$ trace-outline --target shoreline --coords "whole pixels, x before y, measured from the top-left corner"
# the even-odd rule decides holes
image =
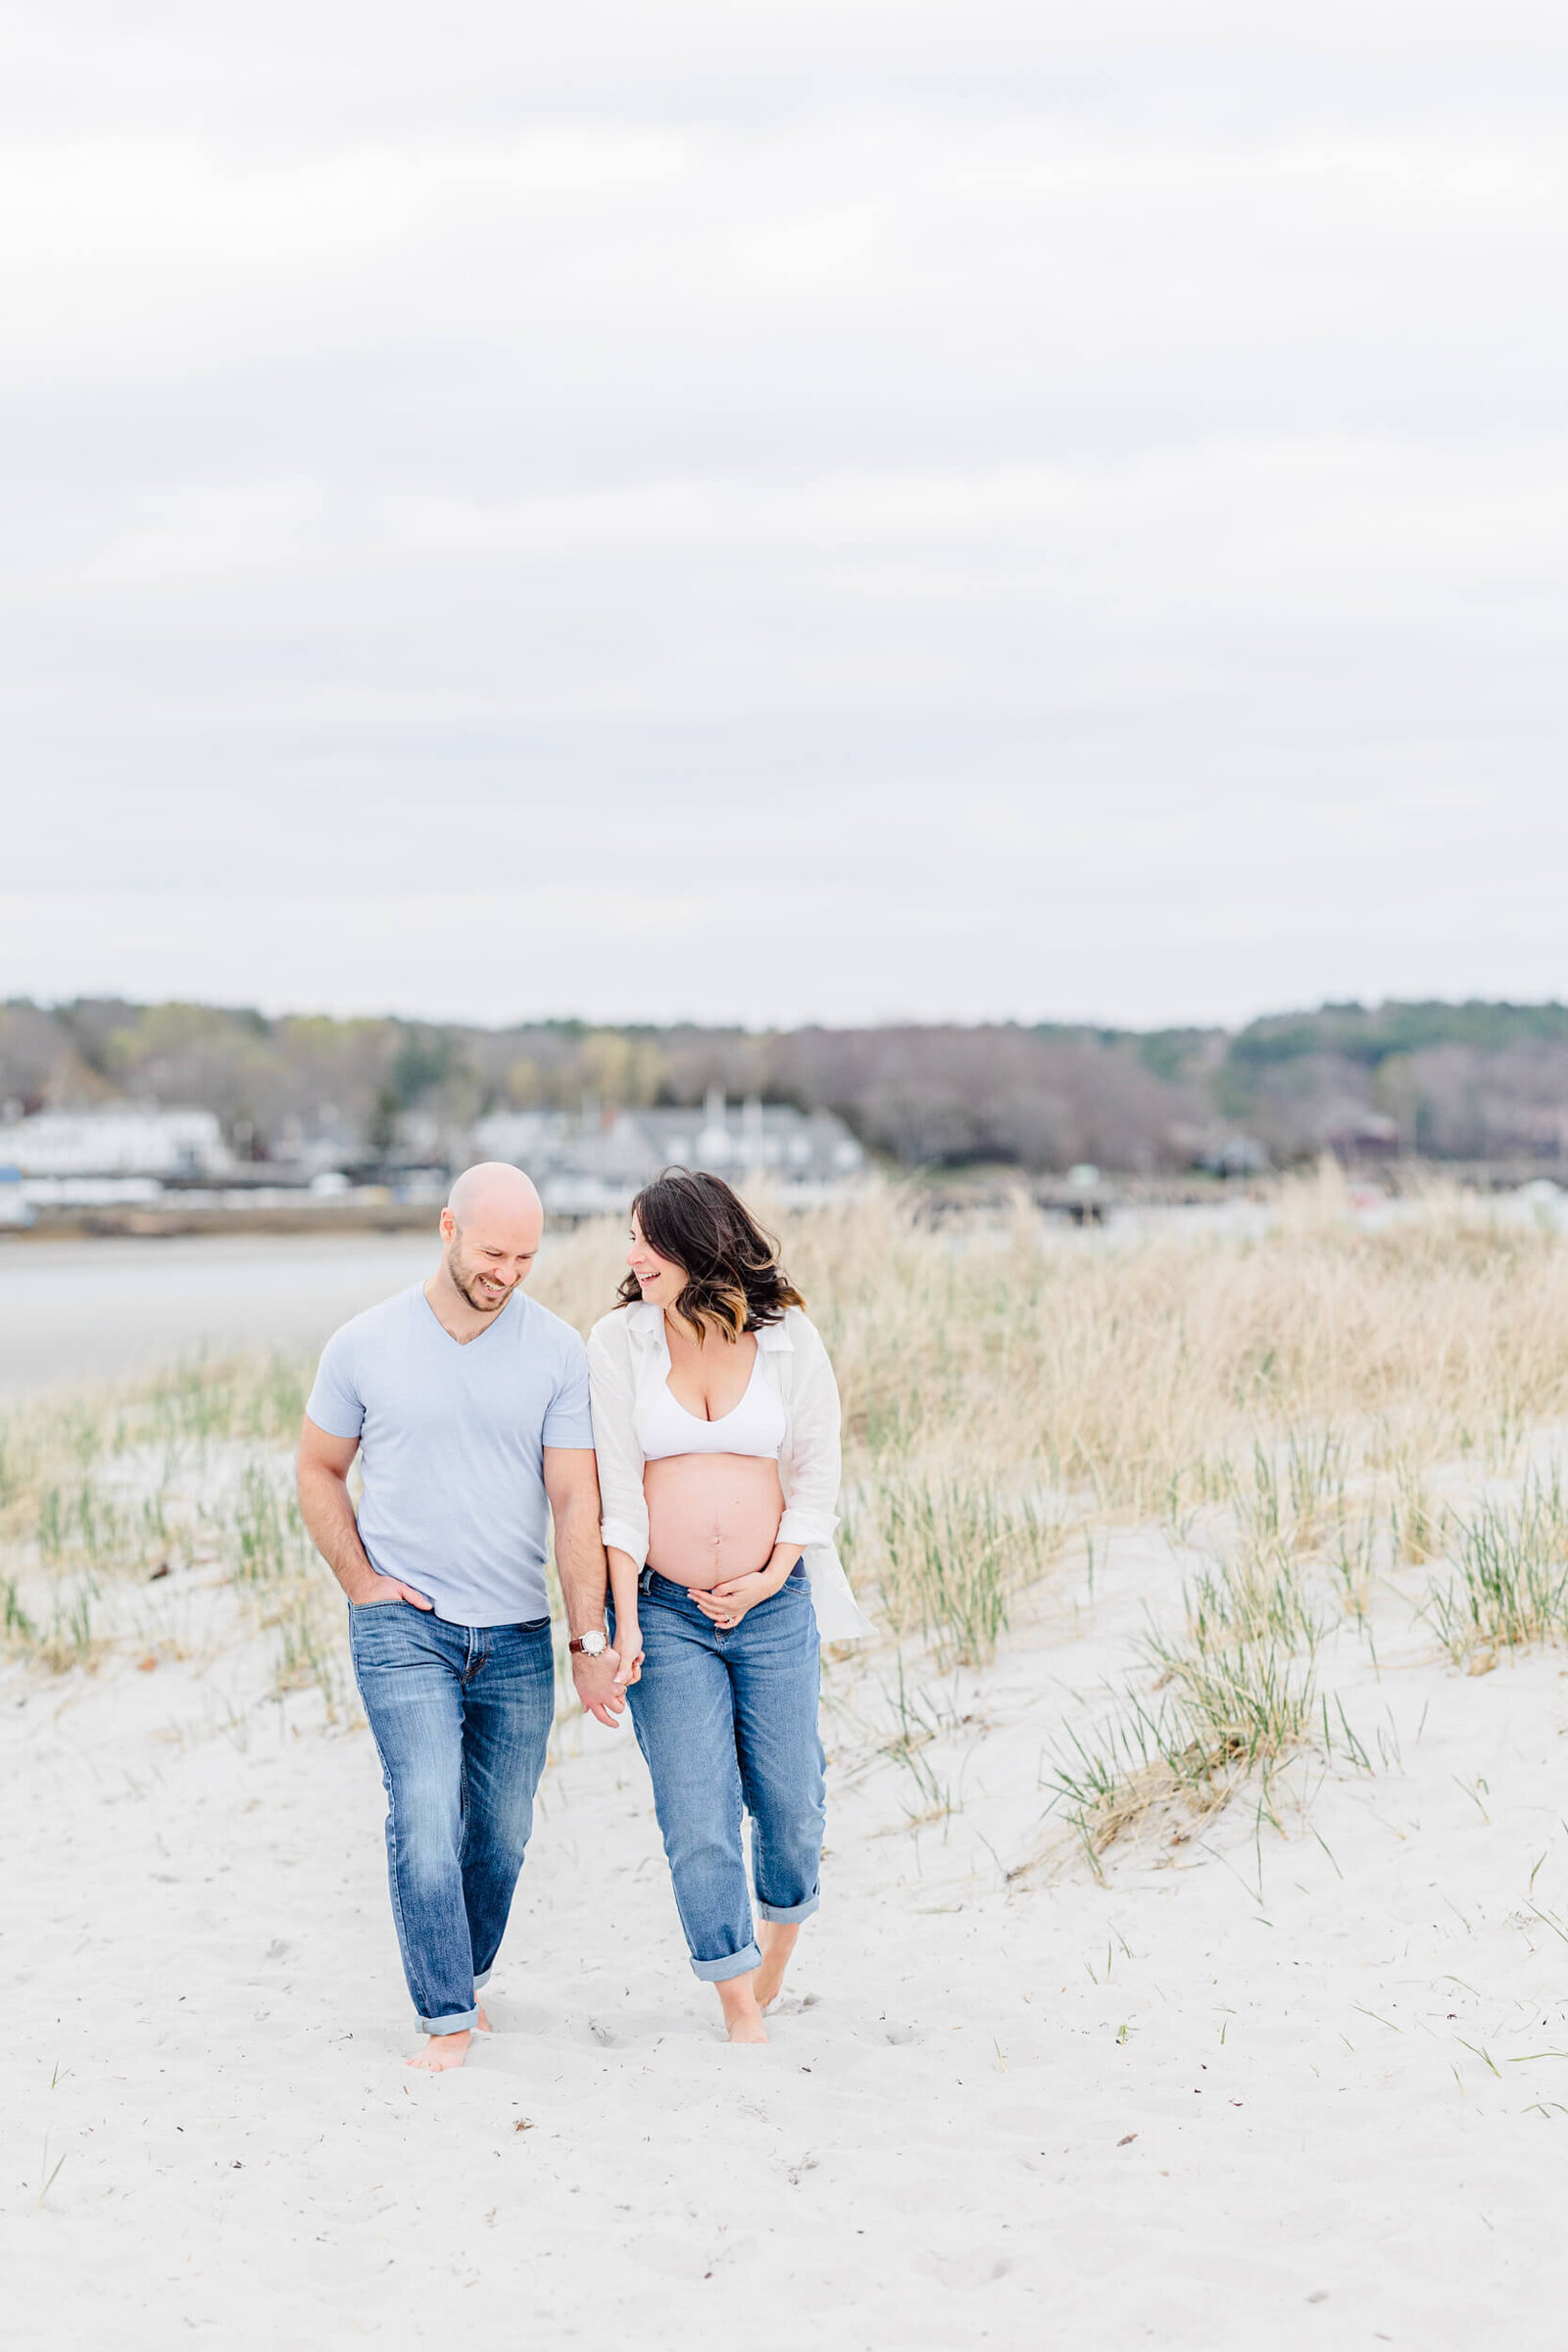
[[[0,1226],[0,1246],[101,1239],[162,1240],[191,1236],[271,1234],[290,1236],[362,1232],[398,1234],[434,1232],[439,1214],[439,1202],[336,1203],[317,1200],[296,1207],[273,1204],[255,1208],[162,1207],[139,1204],[39,1209],[31,1225]]]
[[[29,1224],[0,1222],[0,1247],[100,1239],[159,1241],[195,1236],[401,1234],[433,1232],[439,1213],[440,1200],[337,1200],[313,1196],[249,1204],[183,1203],[175,1193],[163,1200],[72,1205],[39,1204]],[[1143,1209],[1205,1209],[1269,1204],[1292,1181],[1285,1171],[1223,1180],[1200,1174],[1160,1176],[1100,1171],[1092,1184],[987,1166],[906,1179],[902,1185],[921,1223],[934,1225],[1005,1214],[1020,1203],[1078,1225],[1104,1223],[1116,1215]],[[1568,1164],[1552,1161],[1442,1162],[1397,1160],[1341,1167],[1340,1174],[1351,1195],[1402,1202],[1437,1185],[1494,1199],[1543,1182],[1568,1194]],[[582,1211],[551,1207],[548,1223],[564,1233],[618,1212],[600,1204]],[[803,1200],[785,1205],[804,1209],[818,1203]]]

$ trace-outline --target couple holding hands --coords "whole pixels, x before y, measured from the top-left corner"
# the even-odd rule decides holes
[[[486,1162],[458,1178],[440,1221],[444,1255],[434,1275],[344,1325],[326,1345],[307,1406],[299,1456],[300,1500],[310,1534],[348,1596],[355,1676],[383,1770],[391,1899],[408,1986],[426,2044],[409,2063],[438,2071],[466,2057],[524,1856],[554,1711],[554,1663],[545,1569],[552,1519],[576,1690],[585,1709],[612,1729],[628,1703],[645,1761],[694,1974],[715,1985],[730,2040],[760,2043],[802,1924],[818,1907],[824,1762],[817,1725],[819,1642],[867,1633],[832,1544],[839,1479],[839,1400],[827,1352],[766,1236],[721,1178],[671,1169],[637,1196],[619,1302],[583,1341],[522,1292],[543,1236],[543,1210],[533,1184],[514,1166]],[[357,1451],[365,1483],[357,1516],[346,1481]],[[742,1846],[749,1813],[756,1917]]]

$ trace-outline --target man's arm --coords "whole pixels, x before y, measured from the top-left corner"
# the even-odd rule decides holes
[[[315,1545],[332,1571],[351,1603],[362,1606],[405,1600],[426,1611],[433,1605],[427,1597],[395,1579],[381,1577],[373,1568],[361,1542],[347,1485],[348,1473],[359,1446],[359,1439],[334,1437],[305,1418],[297,1460],[298,1493],[305,1524]]]
[[[591,1447],[543,1447],[543,1476],[554,1519],[556,1557],[571,1637],[606,1629],[607,1569],[599,1523],[600,1501],[595,1454]],[[574,1686],[585,1710],[612,1730],[625,1706],[624,1692],[615,1684],[617,1653],[609,1647],[597,1658],[576,1653],[571,1658]]]

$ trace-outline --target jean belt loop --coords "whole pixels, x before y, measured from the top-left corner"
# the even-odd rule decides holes
[[[638,1591],[645,1596],[651,1594],[654,1571],[646,1565],[638,1574]]]

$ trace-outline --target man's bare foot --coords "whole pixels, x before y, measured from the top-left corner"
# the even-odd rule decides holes
[[[760,1966],[753,1979],[758,2006],[764,2011],[777,1997],[782,1989],[788,1964],[800,1933],[800,1925],[764,1921],[759,1924],[758,1936],[762,1957]]]
[[[422,2049],[410,2056],[406,2062],[409,2067],[421,2071],[438,2072],[451,2070],[462,2066],[468,2052],[472,2036],[468,2030],[453,2034],[428,2036]]]
[[[768,2038],[755,1991],[756,1973],[750,1972],[717,1984],[715,1987],[721,2003],[728,2039],[737,2044],[765,2044]]]
[[[495,2031],[482,2005],[476,2005],[475,2031],[490,2034]]]

